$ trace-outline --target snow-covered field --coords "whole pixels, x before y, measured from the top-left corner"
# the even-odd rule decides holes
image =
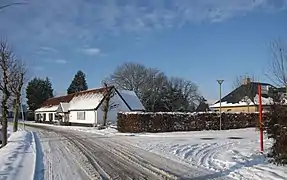
[[[287,175],[287,167],[277,166],[268,162],[266,156],[268,149],[272,146],[272,141],[265,136],[264,141],[264,146],[265,150],[262,155],[259,151],[259,132],[253,128],[219,131],[203,131],[185,132],[151,133],[119,133],[116,129],[112,128],[101,130],[97,130],[94,128],[71,126],[73,127],[59,127],[68,129],[108,136],[112,138],[116,138],[129,144],[140,148],[189,165],[203,167],[216,172],[226,174],[236,179],[286,179]]]
[[[0,149],[0,179],[7,180],[12,179],[10,180],[21,179],[32,179],[34,178],[34,174],[36,158],[36,154],[34,138],[32,132],[24,131],[17,131],[19,132],[12,133],[8,140],[8,144],[4,147]]]

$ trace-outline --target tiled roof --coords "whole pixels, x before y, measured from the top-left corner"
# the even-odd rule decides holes
[[[42,103],[41,107],[52,106],[59,105],[61,101],[62,102],[70,102],[73,98],[74,97],[81,96],[87,94],[92,94],[103,93],[105,89],[106,88],[99,88],[97,89],[91,89],[70,94],[64,96],[54,97],[49,99]],[[110,89],[114,87],[115,86],[111,86],[107,88],[111,88]]]
[[[53,106],[61,104],[59,103],[62,102],[68,102],[73,98],[74,94],[69,94],[69,95],[57,97],[54,97],[47,100],[42,103],[41,107],[49,106]]]
[[[242,100],[245,96],[254,97],[258,94],[258,84],[260,84],[262,86],[268,86],[276,88],[272,85],[267,83],[254,82],[250,82],[250,84],[246,85],[244,84],[234,90],[225,96],[221,99],[222,102],[233,103],[237,103]],[[270,95],[266,94],[261,95],[266,98],[269,97],[269,96]],[[219,102],[219,100],[215,103],[215,104]],[[249,94],[246,94],[247,93]]]

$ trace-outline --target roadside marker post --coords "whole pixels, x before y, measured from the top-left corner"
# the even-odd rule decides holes
[[[262,154],[263,151],[263,125],[262,120],[263,116],[262,111],[262,97],[261,86],[262,85],[258,84],[258,96],[259,96],[258,98],[259,102],[258,100],[259,104],[259,120],[260,136],[260,150]]]

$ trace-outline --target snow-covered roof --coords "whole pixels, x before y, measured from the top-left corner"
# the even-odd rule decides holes
[[[69,103],[63,102],[62,101],[59,105],[57,110],[56,111],[60,113],[64,112],[68,112],[69,110]]]
[[[88,109],[95,109],[99,104],[103,98],[103,94],[98,92],[99,93],[95,93],[92,92],[84,94],[75,96],[74,96],[70,102],[69,103],[69,110],[73,110]]]
[[[221,107],[233,107],[246,106],[250,105],[248,106],[253,106],[255,102],[255,105],[258,105],[259,104],[258,99],[258,93],[254,98],[254,103],[249,99],[243,100],[236,103],[229,103],[225,101],[226,102],[221,102]],[[269,105],[273,104],[273,99],[269,97],[267,98],[262,97],[262,105]],[[220,107],[220,103],[217,103],[210,106],[212,108],[216,108]]]
[[[53,105],[55,106],[48,106],[42,107],[34,111],[37,112],[52,112],[57,110],[58,109],[58,105]]]
[[[143,105],[138,97],[134,91],[122,90],[119,91],[119,92],[123,98],[125,100],[132,110],[145,110],[145,109]]]
[[[44,102],[42,107],[36,110],[36,112],[54,111],[57,112],[67,112],[71,110],[90,110],[98,108],[100,104],[103,99],[103,93],[105,90],[105,88],[102,88],[98,89],[93,89],[87,90],[64,96],[51,98]],[[118,91],[121,96],[131,109],[131,110],[136,111],[141,111],[146,109],[144,107],[137,95],[133,91],[121,90],[122,91]],[[122,101],[118,96],[117,99],[121,101]],[[115,88],[112,86],[108,88]]]
[[[63,112],[68,112],[69,108],[69,103],[60,103],[60,104],[62,108]]]

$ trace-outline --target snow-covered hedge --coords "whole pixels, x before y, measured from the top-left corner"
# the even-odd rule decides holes
[[[213,130],[218,130],[220,123],[220,113],[198,113],[164,112],[160,112],[156,113],[146,112],[148,113],[142,112],[139,113],[135,112],[123,113],[119,112],[118,115],[118,119],[117,123],[119,132],[159,132],[182,131],[190,131]],[[258,113],[222,113],[222,129],[234,129],[252,127],[256,127],[258,123],[258,119],[259,117]]]

